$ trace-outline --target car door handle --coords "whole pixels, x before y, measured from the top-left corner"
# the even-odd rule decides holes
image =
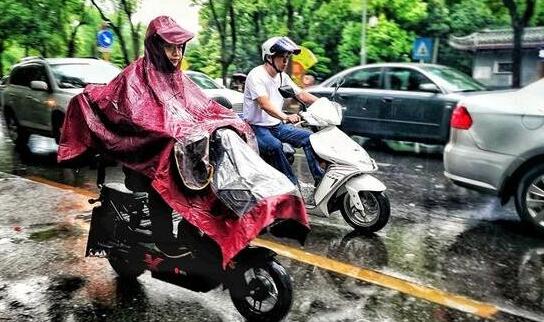
[[[382,102],[385,103],[389,103],[393,101],[395,99],[392,97],[384,97],[383,99],[382,97]]]

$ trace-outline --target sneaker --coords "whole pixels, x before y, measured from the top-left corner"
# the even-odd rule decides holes
[[[156,249],[162,253],[166,256],[170,258],[180,258],[188,256],[192,256],[192,252],[186,247],[178,245],[174,243],[156,243],[155,245]]]

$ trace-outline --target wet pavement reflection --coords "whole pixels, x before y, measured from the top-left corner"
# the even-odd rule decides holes
[[[392,221],[381,231],[372,235],[357,235],[337,213],[329,218],[312,217],[312,231],[303,250],[358,266],[374,270],[417,283],[493,304],[519,315],[539,320],[544,319],[544,239],[528,232],[521,226],[512,204],[502,207],[496,198],[455,186],[443,176],[442,147],[387,141],[378,142],[357,138],[380,165],[380,171],[375,175],[387,186],[391,204]],[[151,279],[148,273],[134,283],[127,283],[116,278],[106,260],[83,258],[86,239],[85,223],[91,209],[84,197],[56,189],[44,193],[39,186],[17,183],[5,174],[0,179],[0,247],[0,313],[9,320],[32,320],[38,317],[54,321],[149,321],[153,320],[200,321],[241,321],[241,317],[231,303],[227,293],[219,289],[206,294],[194,293]],[[288,321],[475,321],[479,319],[472,315],[443,307],[403,294],[285,258],[280,259],[294,279],[295,291],[294,303]],[[96,191],[94,170],[88,168],[77,171],[59,167],[56,163],[56,146],[54,140],[32,135],[28,150],[16,152],[8,138],[0,130],[0,171],[25,177],[38,176],[57,182]],[[308,166],[299,152],[294,167],[304,180],[309,180]],[[108,181],[120,181],[124,177],[117,167],[108,170]],[[498,320],[511,321],[525,319],[502,315]]]

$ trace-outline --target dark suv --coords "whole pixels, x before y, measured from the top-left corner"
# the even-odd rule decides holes
[[[67,106],[71,98],[81,92],[87,84],[106,84],[122,71],[117,67],[105,61],[89,58],[50,58],[30,57],[24,59],[19,63],[13,66],[7,82],[3,88],[1,104],[9,135],[18,148],[26,146],[30,134],[34,133],[55,138],[58,141]]]
[[[468,95],[467,92],[485,91],[485,87],[466,75],[452,68],[438,65],[407,63],[384,63],[360,66],[345,70],[325,81],[321,85],[310,88],[309,92],[318,96],[328,96],[332,93],[337,82],[343,82],[337,93],[337,101],[347,107],[340,129],[349,134],[382,139],[389,139],[427,143],[434,143],[445,144],[449,137],[449,122],[453,108],[461,97]]]

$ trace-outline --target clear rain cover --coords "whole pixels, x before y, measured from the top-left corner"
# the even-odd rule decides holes
[[[259,202],[257,201],[280,195],[290,194],[299,196],[299,192],[296,186],[283,174],[268,164],[234,131],[230,129],[220,129],[215,132],[210,154],[211,160],[215,165],[215,169],[211,186],[218,198],[238,217],[240,217]]]

